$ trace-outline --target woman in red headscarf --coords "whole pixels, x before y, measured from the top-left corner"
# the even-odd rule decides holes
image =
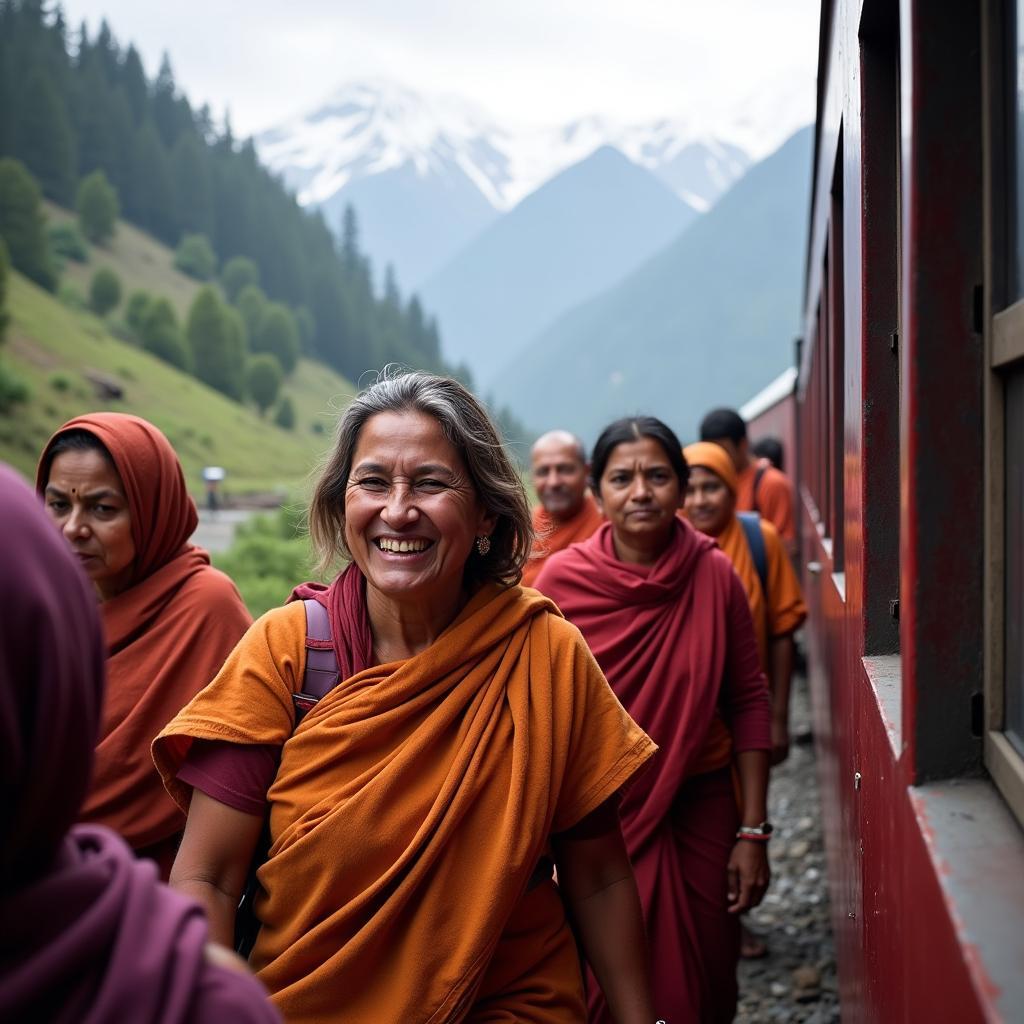
[[[199,905],[157,882],[154,865],[136,860],[122,840],[102,826],[73,824],[88,786],[102,704],[104,658],[99,619],[89,585],[65,545],[53,531],[31,490],[7,467],[0,465],[0,608],[0,791],[5,823],[0,836],[0,1020],[57,1024],[219,1024],[274,1024],[280,1020],[260,986],[227,950],[209,945],[207,925]]]
[[[744,589],[727,558],[714,543],[676,515],[685,498],[688,471],[675,433],[654,417],[638,417],[614,422],[600,435],[591,460],[592,488],[608,521],[587,541],[552,555],[535,584],[580,630],[626,710],[660,747],[659,757],[624,795],[621,808],[623,830],[640,891],[651,954],[655,1006],[673,1024],[732,1021],[736,1009],[740,911],[759,903],[768,883],[766,795],[771,734],[768,692]],[[611,1019],[599,989],[590,988],[589,1020],[603,1024]],[[730,770],[735,759],[741,797],[739,809]]]
[[[39,462],[36,484],[48,511],[92,582],[99,598],[107,649],[108,684],[92,787],[82,808],[82,820],[107,825],[122,835],[139,855],[155,859],[166,879],[184,826],[184,815],[166,793],[149,753],[152,740],[189,700],[213,678],[252,620],[235,587],[227,577],[211,566],[206,552],[188,543],[198,521],[195,506],[186,488],[181,465],[168,440],[155,426],[138,417],[115,413],[95,413],[70,420],[50,439]]]

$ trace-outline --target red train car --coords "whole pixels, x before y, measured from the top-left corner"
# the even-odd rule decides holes
[[[782,444],[785,470],[792,477],[796,450],[796,420],[795,389],[798,372],[793,368],[789,368],[751,399],[738,412],[746,423],[749,440],[753,443],[765,438],[774,438]]]
[[[804,582],[812,611],[807,631],[844,1021],[1024,1021],[1024,523],[1024,4],[1005,0],[824,0],[821,17],[817,123],[804,309],[804,335],[796,390],[798,495]]]

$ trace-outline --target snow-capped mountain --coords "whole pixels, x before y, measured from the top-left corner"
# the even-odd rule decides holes
[[[261,157],[295,191],[301,204],[322,208],[330,224],[339,224],[342,206],[352,201],[361,221],[363,243],[377,266],[393,262],[404,285],[416,285],[446,263],[461,247],[496,218],[558,174],[608,144],[660,178],[695,211],[706,211],[744,171],[799,123],[787,114],[763,120],[749,118],[747,104],[735,119],[717,119],[722,128],[713,132],[687,119],[664,119],[645,124],[626,124],[597,116],[549,127],[499,125],[488,114],[466,100],[449,96],[430,96],[385,78],[346,83],[321,104],[263,133],[255,141]],[[749,128],[760,124],[761,138]]]
[[[728,129],[718,138],[682,119],[630,125],[599,116],[583,118],[565,125],[542,127],[499,127],[485,112],[468,101],[452,96],[431,97],[384,78],[347,83],[315,108],[256,136],[261,158],[296,190],[302,204],[321,205],[354,180],[411,165],[420,177],[457,170],[466,176],[497,211],[507,210],[546,181],[608,144],[665,180],[680,196],[699,209],[706,208],[750,165],[749,147],[735,143]],[[691,158],[701,152],[705,166],[689,181],[678,171],[679,157]]]

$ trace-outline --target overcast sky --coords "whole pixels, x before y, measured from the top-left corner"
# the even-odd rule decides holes
[[[633,121],[681,114],[704,122],[736,109],[750,97],[806,96],[806,121],[813,120],[819,2],[812,0],[515,0],[296,0],[288,5],[278,0],[172,0],[64,0],[67,19],[74,28],[85,19],[93,32],[105,16],[120,43],[135,42],[151,76],[167,49],[178,82],[196,106],[207,101],[217,113],[229,108],[236,135],[255,133],[316,104],[345,80],[373,75],[394,78],[422,91],[451,93],[475,100],[498,118],[526,124],[552,123],[593,112]]]

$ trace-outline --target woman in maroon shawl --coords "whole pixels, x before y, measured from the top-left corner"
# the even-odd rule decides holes
[[[196,508],[187,491],[180,462],[166,437],[153,425],[138,417],[115,413],[93,413],[69,421],[50,439],[40,459],[36,483],[47,509],[93,583],[99,599],[107,649],[107,688],[92,787],[82,807],[81,820],[113,827],[139,855],[155,860],[166,880],[184,827],[184,815],[167,795],[149,754],[153,738],[213,678],[252,620],[231,580],[211,566],[207,552],[187,543],[197,524]]]
[[[535,583],[580,629],[624,707],[661,748],[652,768],[625,792],[621,809],[623,830],[641,892],[651,953],[655,1004],[672,1024],[731,1021],[735,1013],[740,911],[759,903],[768,882],[766,795],[771,736],[769,698],[744,589],[725,554],[676,515],[685,498],[688,471],[675,433],[655,418],[641,417],[614,422],[599,438],[592,457],[592,488],[608,520],[589,540],[553,555]],[[610,1020],[598,990],[590,989],[590,1021]],[[740,792],[739,810],[731,772],[734,763]]]
[[[94,596],[63,541],[56,535],[30,489],[7,467],[0,465],[0,608],[0,803],[6,820],[0,834],[0,1020],[65,1024],[151,1024],[217,1024],[221,1021],[268,1024],[279,1020],[258,983],[223,949],[208,946],[206,922],[198,905],[157,882],[154,865],[137,861],[117,835],[99,826],[72,826],[88,787],[103,692],[104,653]]]

